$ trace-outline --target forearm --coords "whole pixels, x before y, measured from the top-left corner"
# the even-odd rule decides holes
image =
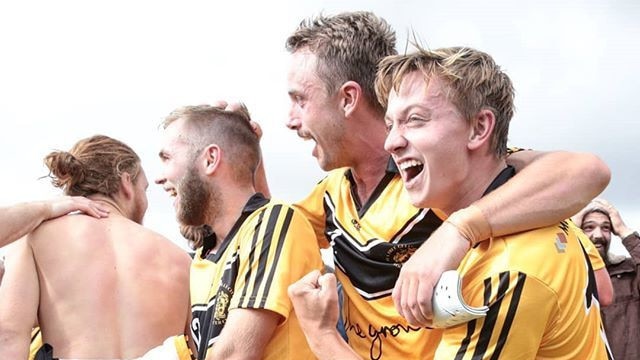
[[[49,205],[43,202],[27,202],[8,207],[0,208],[0,246],[6,245],[24,236],[32,231],[42,223],[47,217],[47,213],[49,210]]]
[[[305,333],[306,339],[314,355],[320,360],[361,360],[362,358],[349,346],[335,329],[320,334],[312,330],[308,335],[306,331]]]
[[[25,334],[7,328],[3,325],[0,325],[0,359],[27,359],[29,355],[29,341],[30,337],[29,333]]]
[[[608,167],[598,158],[591,154],[580,154],[565,152],[550,152],[536,155],[524,161],[510,159],[518,153],[510,156],[508,162],[518,168],[529,161],[528,165],[520,169],[517,174],[504,185],[474,203],[482,212],[489,224],[493,235],[498,236],[540,227],[548,226],[567,218],[576,213],[589,203],[589,201],[603,190],[609,182],[610,174]]]

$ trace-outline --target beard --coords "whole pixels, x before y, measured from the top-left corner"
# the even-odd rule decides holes
[[[198,175],[194,168],[192,167],[187,170],[186,174],[178,186],[180,190],[180,198],[179,209],[177,215],[177,220],[182,224],[196,226],[202,225],[207,223],[207,219],[213,219],[218,215],[221,202],[219,191],[215,185],[210,188],[208,188],[203,180]]]

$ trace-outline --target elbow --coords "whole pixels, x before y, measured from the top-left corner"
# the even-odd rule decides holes
[[[608,185],[610,181],[611,177],[611,171],[604,161],[597,156],[589,153],[590,157],[589,161],[591,170],[589,177],[593,179],[594,192],[593,197],[594,197],[601,193]]]
[[[576,154],[574,163],[577,167],[576,169],[581,177],[587,179],[588,183],[585,194],[588,195],[588,199],[587,203],[592,199],[605,190],[609,183],[611,178],[611,171],[604,161],[594,154],[588,153],[584,153],[580,154]]]
[[[602,294],[597,294],[599,295],[599,299],[598,300],[601,307],[606,307],[612,304],[614,299],[614,296],[612,292],[605,292]]]

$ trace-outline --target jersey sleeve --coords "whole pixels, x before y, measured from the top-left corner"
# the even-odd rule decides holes
[[[243,236],[247,238],[238,252],[239,260],[239,269],[234,294],[230,302],[230,308],[264,309],[273,311],[281,315],[286,319],[292,310],[292,306],[287,293],[288,286],[313,270],[322,268],[320,253],[312,228],[304,216],[293,208],[283,204],[277,204],[266,208],[251,231]]]
[[[324,198],[329,177],[326,177],[316,185],[312,191],[307,197],[293,205],[298,210],[305,216],[312,226],[319,246],[321,248],[329,248],[329,242],[325,235],[325,219]]]
[[[555,293],[539,280],[519,271],[504,271],[476,281],[472,280],[462,291],[467,302],[476,306],[483,304],[490,306],[486,316],[455,327],[445,329],[442,340],[436,351],[436,359],[530,359],[534,358],[543,339],[543,335],[559,305]]]

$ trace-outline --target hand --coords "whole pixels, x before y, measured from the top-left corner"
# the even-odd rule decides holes
[[[433,317],[432,302],[433,290],[442,273],[447,270],[457,269],[469,249],[469,242],[459,232],[457,228],[449,223],[444,222],[429,238],[409,259],[402,267],[400,274],[392,293],[393,300],[397,310],[411,325],[430,326]]]
[[[601,208],[608,213],[611,220],[613,233],[619,237],[623,238],[627,236],[632,232],[627,226],[622,219],[620,214],[617,209],[604,199],[600,198],[595,199],[591,202],[596,206]]]
[[[218,100],[211,105],[213,106],[226,111],[237,111],[242,112],[246,114],[248,119],[249,119],[249,123],[254,133],[255,133],[259,140],[262,138],[263,132],[259,124],[251,119],[248,110],[244,104],[239,102],[231,103],[226,102],[228,101],[222,100]]]
[[[321,275],[320,271],[314,270],[306,275],[296,282],[289,286],[288,293],[294,307],[299,323],[308,337],[311,332],[319,331],[315,334],[326,332],[335,332],[339,314],[338,298],[335,275],[331,274]]]
[[[81,196],[63,196],[63,197],[42,201],[42,202],[47,210],[42,221],[62,216],[74,211],[79,211],[91,216],[98,218],[108,217],[109,213],[109,209],[105,206],[97,202]]]

